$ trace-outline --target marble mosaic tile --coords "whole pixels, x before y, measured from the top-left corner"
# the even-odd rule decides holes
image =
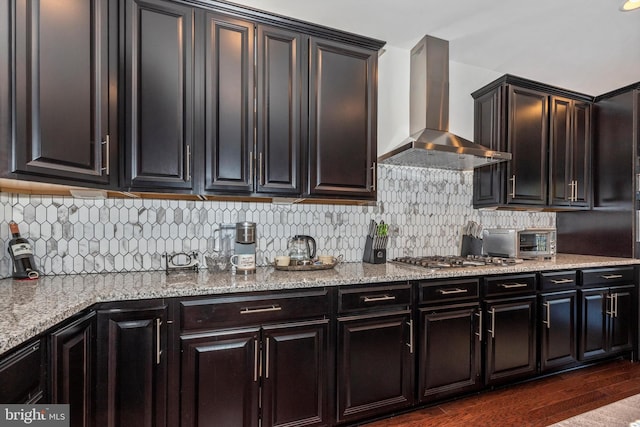
[[[92,200],[61,197],[0,194],[0,240],[3,249],[0,255],[0,277],[10,277],[10,264],[5,245],[9,238],[8,222],[12,219],[19,223],[23,234],[33,242],[36,261],[45,275],[160,270],[164,268],[162,256],[163,252],[197,251],[201,256],[212,252],[215,246],[214,231],[222,223],[245,221],[257,222],[257,262],[261,265],[286,251],[288,238],[296,234],[311,235],[317,240],[318,252],[343,255],[346,262],[361,261],[369,220],[384,221],[390,225],[388,258],[406,255],[447,255],[459,253],[462,228],[470,219],[489,227],[508,227],[555,226],[554,213],[474,210],[471,205],[473,173],[382,165],[378,169],[378,201],[375,206],[361,206],[298,204],[288,205],[252,202],[118,199]]]

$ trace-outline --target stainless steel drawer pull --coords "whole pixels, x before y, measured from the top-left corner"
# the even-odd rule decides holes
[[[380,296],[372,297],[365,296],[362,298],[364,302],[377,302],[395,300],[396,298],[395,296],[391,295],[384,295]]]
[[[617,274],[612,274],[608,275],[603,275],[601,276],[602,278],[607,280],[623,278],[623,275]]]
[[[457,294],[466,293],[470,290],[466,289],[455,288],[455,289],[448,290],[446,289],[439,289],[438,292],[442,295],[448,295]]]
[[[525,283],[504,283],[499,285],[505,289],[521,288],[526,287],[529,285]]]
[[[281,306],[275,305],[270,305],[272,306],[265,307],[249,308],[245,308],[241,309],[240,314],[251,314],[269,312],[273,312],[282,310]]]
[[[565,278],[563,279],[551,279],[551,282],[554,284],[563,284],[572,283],[575,281],[572,279]]]

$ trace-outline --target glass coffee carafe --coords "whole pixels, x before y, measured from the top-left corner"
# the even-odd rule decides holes
[[[316,255],[316,242],[312,237],[303,235],[296,235],[291,238],[288,243],[288,251],[292,265],[310,263]]]
[[[218,228],[213,231],[214,243],[213,252],[212,256],[207,259],[207,265],[210,270],[227,271],[230,264],[230,259],[233,253],[236,231],[235,232],[236,224],[219,224]]]

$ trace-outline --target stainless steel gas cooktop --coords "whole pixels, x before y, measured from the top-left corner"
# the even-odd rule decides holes
[[[434,269],[437,268],[453,268],[472,267],[489,265],[496,266],[510,266],[522,262],[522,259],[512,258],[496,257],[469,255],[465,257],[451,255],[449,256],[432,256],[410,257],[399,257],[392,260],[394,262],[405,264],[413,265],[421,267]]]

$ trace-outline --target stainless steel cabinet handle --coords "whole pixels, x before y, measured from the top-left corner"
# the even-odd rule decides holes
[[[464,289],[457,288],[449,290],[443,289],[439,289],[438,292],[442,295],[450,295],[454,294],[467,293],[468,291],[468,289]]]
[[[504,284],[500,284],[499,286],[505,289],[509,289],[526,287],[529,285],[525,283],[502,283]]]
[[[265,341],[265,378],[269,379],[269,347],[270,339],[267,337]]]
[[[512,176],[513,177],[508,180],[511,181],[512,185],[512,188],[511,197],[514,198],[516,197],[516,175],[512,175]]]
[[[546,309],[546,320],[543,320],[543,324],[545,324],[547,325],[547,329],[550,329],[551,325],[550,316],[550,304],[549,302],[545,302],[544,305]]]
[[[407,324],[409,327],[409,343],[407,343],[410,349],[410,353],[413,354],[414,345],[413,330],[413,321],[411,318],[407,323]]]
[[[479,319],[478,332],[474,333],[478,336],[478,339],[481,343],[482,341],[482,335],[483,321],[482,310],[480,310],[474,314],[477,316],[478,316]]]
[[[254,382],[258,382],[258,368],[259,362],[258,351],[259,351],[258,347],[258,343],[257,339],[254,339]]]
[[[565,278],[561,279],[551,279],[550,281],[554,284],[563,284],[572,283],[575,281],[572,279]]]
[[[253,152],[249,152],[249,185],[252,185],[253,183],[253,171],[254,163]]]
[[[386,301],[395,300],[396,298],[395,296],[391,295],[385,295],[381,296],[378,296],[374,297],[364,296],[363,299],[364,302],[375,302]]]
[[[106,166],[101,168],[102,171],[105,171],[106,175],[110,175],[110,135],[106,135],[105,140],[100,143],[104,146],[105,146],[105,151],[106,155],[102,158],[106,158]]]
[[[624,277],[622,276],[624,275],[616,274],[611,274],[609,275],[603,275],[600,277],[606,280],[617,279]]]
[[[606,309],[605,311],[608,316],[613,317],[613,295],[607,295],[606,298]],[[610,306],[610,310],[609,308]]]
[[[574,182],[574,193],[573,200],[575,203],[578,199],[578,182],[576,179]]]
[[[190,145],[186,145],[186,181],[190,181],[191,179],[191,165],[190,167],[191,161],[191,154]]]
[[[258,168],[259,166],[259,176],[258,178],[260,182],[260,185],[264,185],[264,181],[263,168],[264,164],[263,155],[261,151],[259,154]]]
[[[618,298],[619,294],[618,293],[614,293],[616,294],[613,294],[613,316],[611,317],[617,318],[618,316]]]
[[[491,334],[492,339],[493,338],[495,338],[495,308],[493,308],[490,310],[491,316],[491,329],[487,331]]]
[[[283,309],[280,306],[276,305],[270,305],[272,306],[265,307],[249,308],[245,308],[241,309],[240,314],[251,314],[269,312],[279,311]]]
[[[372,191],[376,191],[377,185],[377,163],[375,162],[374,161],[371,168],[372,172],[372,187],[371,185]]]
[[[156,318],[156,364],[160,364],[161,362],[161,356],[162,352],[161,345],[161,330],[160,328],[162,324],[162,322],[160,318]]]
[[[568,185],[570,188],[570,194],[568,198],[568,199],[570,202],[574,201],[573,197],[574,193],[574,181],[571,181]]]

